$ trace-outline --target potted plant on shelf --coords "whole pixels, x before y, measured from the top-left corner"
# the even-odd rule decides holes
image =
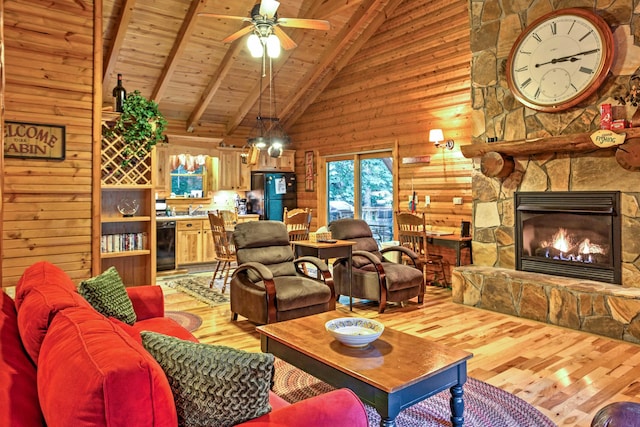
[[[117,135],[121,137],[124,144],[122,155],[124,157],[123,166],[128,164],[132,156],[139,158],[143,157],[159,142],[165,141],[163,133],[167,124],[166,120],[159,110],[158,105],[155,101],[149,100],[143,96],[137,90],[127,96],[123,105],[123,111],[117,119],[113,127],[104,131],[109,132],[114,136]]]

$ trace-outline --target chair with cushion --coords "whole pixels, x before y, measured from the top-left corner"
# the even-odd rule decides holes
[[[334,239],[355,241],[352,256],[352,271],[351,296],[379,302],[379,313],[383,313],[388,301],[402,303],[418,296],[418,303],[423,304],[424,285],[422,272],[417,267],[417,255],[407,248],[399,246],[390,246],[380,251],[369,226],[364,220],[346,218],[333,221],[329,225],[329,229]],[[349,291],[348,258],[343,258],[335,261],[333,265],[333,271],[336,290],[336,295],[350,295]],[[406,265],[388,261],[383,255],[388,252],[399,252],[409,260],[413,265]]]
[[[422,268],[424,284],[436,282],[439,276],[446,287],[448,285],[442,256],[430,253],[428,246],[428,237],[426,233],[426,221],[424,212],[419,216],[409,212],[396,212],[396,222],[398,226],[398,238],[401,246],[411,249],[418,257],[419,263],[419,267]],[[427,281],[428,273],[433,275],[433,280]]]
[[[285,206],[283,216],[283,221],[287,227],[287,230],[289,234],[289,239],[291,242],[304,240],[308,240],[311,220],[311,210],[307,208],[301,209],[294,209],[289,211]]]
[[[325,262],[317,258],[307,256],[296,259],[290,245],[287,229],[283,222],[266,220],[241,223],[236,225],[233,236],[238,264],[230,283],[230,299],[232,320],[237,320],[238,313],[254,323],[263,324],[292,319],[335,309],[335,294],[332,276]],[[318,279],[304,274],[301,267],[305,263],[311,263],[318,269]]]
[[[216,267],[209,286],[213,287],[214,281],[219,271],[221,279],[224,273],[224,279],[222,287],[222,293],[225,292],[231,268],[231,264],[236,262],[235,247],[231,244],[229,235],[226,229],[224,218],[209,211],[208,217],[210,224],[212,238],[214,246],[216,262]]]

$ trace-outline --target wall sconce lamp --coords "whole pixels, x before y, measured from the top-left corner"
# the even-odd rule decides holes
[[[454,140],[450,139],[445,141],[444,138],[442,129],[431,129],[429,132],[429,141],[434,143],[434,145],[438,148],[442,147],[447,149],[452,150],[454,146]]]

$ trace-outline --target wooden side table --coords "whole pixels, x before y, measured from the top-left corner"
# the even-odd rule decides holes
[[[324,242],[313,242],[309,240],[293,241],[294,246],[294,250],[296,258],[303,256],[313,256],[321,259],[328,263],[327,260],[333,258],[348,258],[349,293],[349,307],[352,312],[352,254],[352,247],[357,243],[352,241],[338,240],[332,243]]]

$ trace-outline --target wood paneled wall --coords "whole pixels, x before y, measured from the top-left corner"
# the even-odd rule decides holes
[[[408,210],[408,199],[414,189],[419,197],[418,210],[427,212],[430,223],[439,228],[459,230],[460,220],[471,220],[472,210],[471,178],[472,162],[461,155],[459,145],[471,143],[470,62],[471,58],[468,1],[458,0],[449,3],[406,0],[397,7],[380,28],[306,111],[289,131],[296,151],[296,172],[302,184],[305,176],[304,153],[312,149],[316,155],[316,188],[324,190],[321,166],[323,156],[393,148],[398,146],[396,204],[401,210]],[[430,128],[442,128],[446,139],[455,139],[456,146],[452,151],[435,148],[427,139]],[[326,197],[323,190],[313,193],[304,191],[304,184],[299,185],[298,205],[318,210],[320,200]],[[432,156],[429,163],[402,164],[402,158]],[[453,205],[453,197],[463,197],[463,205]],[[425,208],[424,201],[426,195],[430,195],[431,205]],[[318,227],[316,215],[312,227]]]
[[[66,127],[66,160],[31,160],[8,158],[4,159],[3,228],[2,240],[3,252],[3,271],[2,286],[14,285],[26,267],[40,260],[48,260],[60,266],[75,280],[91,276],[92,180],[92,134],[93,82],[93,1],[58,0],[54,2],[39,0],[4,0],[5,61],[6,69],[5,104],[5,120],[36,123],[62,125]]]

